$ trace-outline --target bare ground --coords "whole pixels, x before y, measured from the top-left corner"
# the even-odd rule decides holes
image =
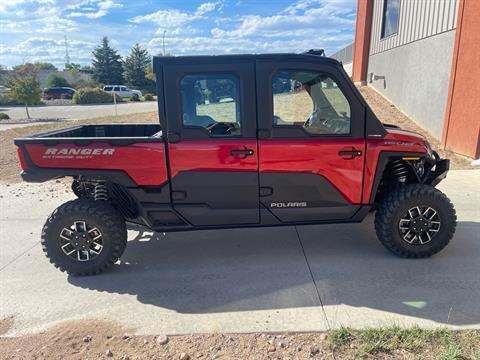
[[[170,336],[142,336],[132,335],[132,329],[124,329],[114,323],[94,320],[83,320],[59,324],[42,333],[17,337],[0,337],[0,359],[184,359],[330,359],[473,359],[479,359],[480,331],[455,332],[442,329],[436,330],[385,328],[356,331],[348,329],[340,329],[325,333],[267,334],[217,334]],[[11,326],[12,322],[10,317],[7,321],[7,326]]]

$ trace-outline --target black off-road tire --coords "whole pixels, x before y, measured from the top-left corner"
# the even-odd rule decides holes
[[[127,243],[127,230],[125,220],[115,209],[105,202],[82,199],[78,199],[67,202],[59,207],[50,215],[45,224],[42,231],[41,242],[43,250],[47,257],[54,266],[61,270],[73,275],[81,276],[98,274],[111,266],[120,258],[124,251]],[[102,241],[103,247],[100,253],[94,258],[87,261],[79,261],[68,256],[61,250],[60,235],[65,228],[76,221],[84,221],[99,230],[102,235]]]
[[[386,195],[379,205],[378,209],[375,216],[375,227],[377,236],[381,243],[390,251],[398,256],[408,258],[424,258],[429,257],[437,253],[447,246],[454,234],[456,226],[456,213],[452,203],[445,194],[431,186],[418,184],[398,186]],[[416,206],[426,206],[431,207],[437,211],[441,224],[439,230],[432,239],[431,241],[424,244],[411,244],[404,240],[400,234],[399,225],[400,220],[408,210]]]

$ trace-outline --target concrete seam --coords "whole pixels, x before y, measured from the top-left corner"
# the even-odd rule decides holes
[[[294,226],[296,234],[300,244],[306,263],[308,269],[313,283],[315,288],[320,305],[329,331],[331,330],[331,327],[326,313],[324,307],[315,279],[312,271],[302,242],[300,236],[298,232],[297,226]]]
[[[36,242],[35,244],[17,256],[2,267],[0,268],[0,272],[2,271],[21,257],[31,250],[41,242]]]

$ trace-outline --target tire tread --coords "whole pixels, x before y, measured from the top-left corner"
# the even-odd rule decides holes
[[[99,274],[110,267],[120,258],[124,251],[127,243],[126,234],[126,225],[124,220],[118,212],[106,202],[105,204],[91,200],[80,199],[76,199],[63,204],[52,212],[48,218],[42,230],[41,239],[42,249],[46,256],[53,265],[61,271],[73,275],[82,276]],[[108,259],[95,268],[82,271],[74,271],[68,268],[63,262],[53,259],[47,248],[48,235],[50,228],[55,221],[62,217],[65,217],[71,214],[77,214],[79,213],[85,213],[98,219],[104,225],[104,229],[109,233],[109,237],[112,241],[112,250],[109,255]]]
[[[446,195],[436,188],[427,185],[419,184],[411,184],[398,186],[388,193],[381,202],[375,215],[375,228],[377,236],[381,243],[389,250],[396,255],[405,258],[424,258],[429,257],[439,252],[449,243],[455,232],[456,224],[456,213],[452,203]],[[448,233],[444,235],[445,240],[425,251],[417,252],[410,251],[404,247],[400,246],[393,236],[392,229],[393,218],[403,202],[413,198],[430,198],[436,201],[443,203],[447,210],[451,215],[452,226],[448,226]]]

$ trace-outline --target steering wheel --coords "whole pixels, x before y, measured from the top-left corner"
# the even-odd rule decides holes
[[[209,133],[213,135],[230,135],[232,130],[231,126],[225,123],[219,122],[216,122],[209,124],[206,128]]]

